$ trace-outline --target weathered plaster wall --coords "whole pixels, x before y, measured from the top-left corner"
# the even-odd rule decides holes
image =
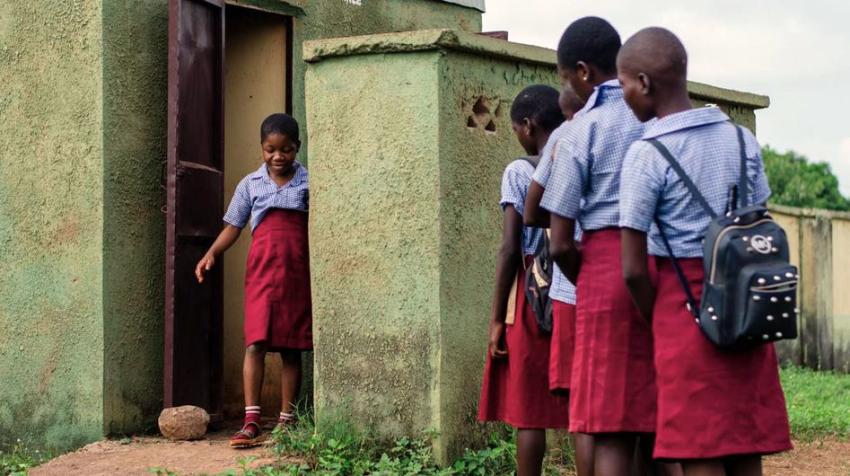
[[[315,403],[319,420],[341,410],[358,424],[374,427],[380,436],[393,437],[439,427],[433,410],[440,393],[436,385],[439,361],[440,253],[439,114],[438,67],[441,55],[434,51],[408,55],[365,56],[336,59],[314,65],[308,72],[310,140],[314,142],[311,166],[311,270],[313,275],[315,356]]]
[[[101,91],[101,12],[98,2],[35,0],[23,2],[0,2],[0,175],[0,383],[0,446],[20,437],[36,446],[64,449],[98,438],[102,434],[104,357],[103,352],[102,265],[103,191]]]
[[[103,303],[104,373],[103,379],[104,431],[111,434],[155,428],[155,421],[162,404],[164,232],[164,215],[161,210],[165,197],[161,176],[165,159],[167,72],[167,0],[102,0],[103,56]]]
[[[782,206],[771,206],[772,214],[788,234],[791,251],[791,261],[800,268],[800,283],[798,292],[799,318],[799,339],[779,342],[777,347],[781,360],[816,369],[850,372],[850,298],[844,288],[850,277],[850,214],[823,210],[801,209]]]
[[[439,414],[441,434],[448,438],[442,457],[449,460],[461,449],[485,442],[491,428],[476,424],[477,407],[486,346],[487,324],[493,285],[496,252],[501,234],[502,213],[498,204],[501,175],[508,162],[525,155],[512,130],[509,111],[514,97],[527,85],[539,83],[558,86],[556,70],[550,65],[457,52],[444,55],[440,68],[440,194],[441,212],[440,227],[441,249],[440,320],[441,357],[439,386],[440,396]]]

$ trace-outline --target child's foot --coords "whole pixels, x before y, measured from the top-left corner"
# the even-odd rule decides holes
[[[231,437],[230,442],[230,446],[234,448],[247,448],[256,446],[262,443],[261,430],[258,423],[252,421],[246,423],[242,428]]]
[[[293,413],[289,413],[281,412],[276,426],[276,429],[280,430],[284,430],[285,428],[293,426],[297,423],[297,417]]]

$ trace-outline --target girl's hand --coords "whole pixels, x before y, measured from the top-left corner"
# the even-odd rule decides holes
[[[505,323],[495,320],[491,320],[489,326],[489,343],[488,348],[490,355],[493,359],[501,359],[507,357],[508,353],[506,348],[504,339],[505,329]]]
[[[195,270],[195,274],[197,279],[199,283],[203,283],[204,279],[204,272],[210,270],[214,266],[215,262],[215,258],[213,254],[207,253],[198,263]]]

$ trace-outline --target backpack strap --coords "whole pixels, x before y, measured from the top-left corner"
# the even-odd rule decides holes
[[[707,202],[702,194],[698,190],[693,182],[667,148],[659,141],[655,138],[646,140],[656,148],[667,161],[683,182],[692,195],[713,220],[717,216]],[[655,223],[667,252],[671,260],[679,282],[686,296],[688,310],[699,323],[699,310],[697,309],[696,300],[678,261],[665,234],[660,220],[656,216]]]
[[[748,187],[747,164],[748,159],[746,151],[746,146],[744,136],[743,129],[740,125],[732,124],[736,128],[740,152],[740,172],[738,188],[738,197],[739,207],[744,207],[748,206]]]
[[[672,155],[668,149],[661,142],[654,138],[646,140],[657,149],[675,171],[694,198],[700,204],[704,210],[712,219],[716,218],[716,214],[711,208],[704,197],[699,191],[676,159]]]

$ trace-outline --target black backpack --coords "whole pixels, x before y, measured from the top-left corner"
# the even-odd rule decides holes
[[[743,132],[740,126],[736,126],[740,151],[740,169],[739,184],[731,186],[726,214],[718,217],[677,161],[663,144],[654,138],[648,140],[669,163],[693,196],[712,219],[705,236],[703,245],[704,279],[700,309],[696,308],[696,301],[658,220],[656,225],[687,297],[687,307],[705,336],[718,347],[737,348],[784,339],[797,338],[797,300],[798,270],[789,261],[789,247],[785,231],[774,221],[765,207],[760,205],[748,205],[748,181],[746,171],[747,160]]]
[[[525,287],[526,299],[531,305],[540,331],[545,334],[551,334],[553,321],[553,308],[551,299],[549,295],[553,278],[553,261],[549,253],[548,230],[543,233],[541,246],[532,263],[526,270]]]
[[[539,330],[544,334],[552,334],[553,308],[549,294],[553,277],[553,261],[549,253],[549,247],[548,232],[544,230],[543,237],[540,248],[537,252],[531,265],[525,268],[525,283],[524,290],[527,302],[531,305]],[[527,157],[521,158],[536,168],[536,163]]]

